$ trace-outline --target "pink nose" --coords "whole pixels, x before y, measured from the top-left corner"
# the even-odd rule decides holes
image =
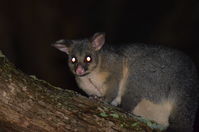
[[[76,74],[79,75],[83,75],[85,72],[84,68],[81,66],[79,64],[76,70]]]

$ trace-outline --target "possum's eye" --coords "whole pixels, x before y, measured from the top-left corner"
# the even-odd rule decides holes
[[[85,62],[88,63],[89,63],[93,60],[92,59],[90,56],[86,56],[85,58]]]
[[[76,57],[72,57],[71,60],[72,63],[76,63],[77,60]]]

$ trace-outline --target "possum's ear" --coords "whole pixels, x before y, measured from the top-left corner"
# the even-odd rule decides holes
[[[63,52],[67,54],[70,54],[71,47],[72,41],[68,40],[65,40],[64,39],[56,41],[53,45],[52,43],[52,46]]]
[[[101,49],[105,42],[105,33],[95,33],[91,39],[91,44],[94,49],[95,51],[96,49],[96,51]]]

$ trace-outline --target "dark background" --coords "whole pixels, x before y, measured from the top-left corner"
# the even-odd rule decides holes
[[[51,47],[50,45],[57,40],[64,38],[71,39],[88,37],[92,35],[96,32],[102,31],[106,33],[107,42],[114,44],[129,42],[141,42],[165,45],[182,50],[190,56],[199,68],[199,52],[197,47],[199,40],[199,32],[198,28],[199,22],[199,3],[195,0],[159,0],[155,1],[151,0],[83,0],[79,1],[57,0],[19,0],[15,1],[11,0],[0,1],[0,50],[22,71],[30,75],[36,75],[38,78],[43,79],[57,86],[68,89],[72,89],[81,92],[77,87],[73,77],[68,68],[67,63],[67,56],[59,51]]]

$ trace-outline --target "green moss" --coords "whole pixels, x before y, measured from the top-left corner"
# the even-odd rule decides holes
[[[129,126],[124,122],[123,121],[120,125],[120,127],[124,128],[128,128]]]
[[[107,113],[103,112],[99,114],[101,117],[108,117],[109,115]]]
[[[109,115],[114,118],[119,118],[121,116],[117,115],[119,114],[113,113]]]
[[[134,122],[134,123],[130,125],[133,127],[135,127],[139,125],[139,122]]]
[[[166,128],[166,127],[156,123],[157,122],[152,121],[142,117],[134,117],[141,122],[142,122],[148,126],[149,127],[153,129],[157,129],[161,131],[165,130]]]

